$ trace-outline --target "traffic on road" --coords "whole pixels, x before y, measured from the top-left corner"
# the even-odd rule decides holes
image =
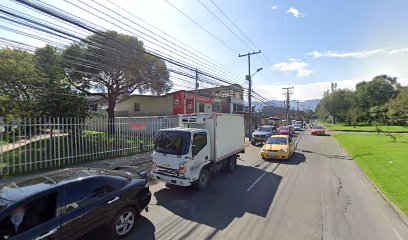
[[[269,126],[263,126],[255,132],[271,130],[269,137],[259,145],[245,144],[242,115],[211,114],[179,115],[180,124],[178,128],[163,129],[158,132],[151,167],[150,181],[147,173],[128,166],[120,167],[114,170],[82,168],[71,168],[49,172],[3,185],[0,190],[0,239],[216,239],[405,239],[408,235],[406,227],[356,169],[353,162],[347,159],[347,154],[333,142],[333,138],[320,133],[322,129],[318,126],[297,131],[289,126],[281,126],[279,130],[287,130],[286,134],[275,131]],[[225,170],[233,174],[222,174],[219,170]]]

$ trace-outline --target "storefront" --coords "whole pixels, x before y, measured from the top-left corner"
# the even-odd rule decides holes
[[[214,100],[213,98],[201,96],[197,96],[196,100],[197,104],[194,104],[195,100],[195,94],[188,92],[181,91],[173,93],[173,114],[177,115],[178,114],[189,114],[197,112],[203,112],[208,113],[213,112],[213,108]]]

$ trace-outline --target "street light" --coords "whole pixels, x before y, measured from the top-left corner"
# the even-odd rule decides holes
[[[258,68],[256,72],[255,73],[251,75],[251,77],[254,76],[254,75],[264,69],[262,68]]]

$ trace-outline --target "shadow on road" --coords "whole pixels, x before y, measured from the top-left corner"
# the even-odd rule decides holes
[[[248,213],[265,218],[274,198],[282,177],[273,173],[256,168],[247,166],[238,166],[236,170],[230,174],[220,172],[213,175],[208,189],[204,191],[198,191],[192,188],[173,187],[169,188],[163,188],[154,194],[158,205],[162,206],[182,218],[212,227],[218,230],[224,230],[235,218],[240,218],[246,213]],[[185,236],[182,238],[187,238],[190,236]]]
[[[131,232],[129,236],[125,238],[122,239],[126,240],[137,239],[150,240],[154,240],[155,238],[155,227],[152,222],[148,219],[142,216],[139,222],[135,227],[135,229]],[[106,226],[102,226],[90,232],[78,239],[76,240],[102,239],[111,239],[107,236],[110,236],[109,229],[110,228]]]
[[[353,159],[349,156],[339,155],[332,155],[319,153],[307,150],[298,150],[305,153],[309,153],[318,155],[326,157],[332,159],[348,160],[352,160]]]
[[[298,152],[294,152],[292,156],[288,159],[267,159],[264,161],[270,162],[282,164],[287,165],[297,165],[302,163],[305,162],[305,158],[304,154]]]

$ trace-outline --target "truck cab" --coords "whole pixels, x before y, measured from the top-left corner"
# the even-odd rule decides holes
[[[184,186],[189,186],[198,179],[199,174],[202,167],[210,162],[210,140],[208,132],[206,129],[187,128],[174,128],[159,131],[156,139],[154,152],[153,153],[153,174],[154,178],[173,184]]]

